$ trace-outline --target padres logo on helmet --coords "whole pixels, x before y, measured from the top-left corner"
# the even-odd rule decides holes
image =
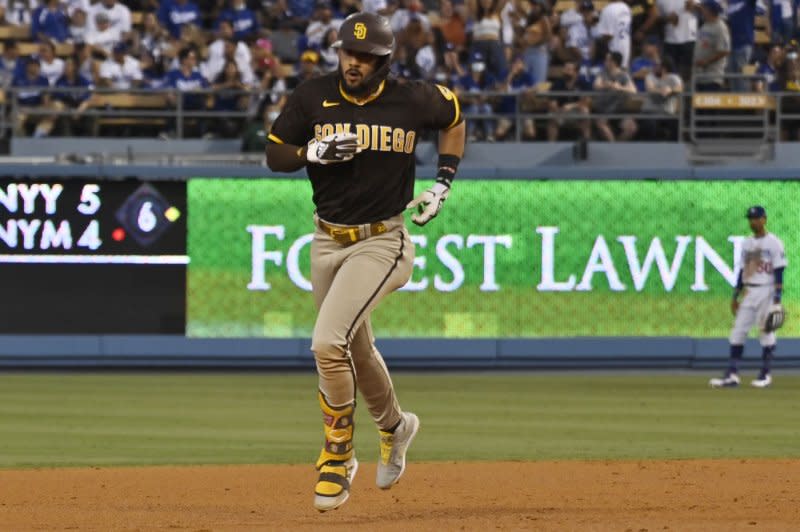
[[[363,23],[360,22],[355,24],[354,29],[354,35],[356,39],[362,40],[366,38],[367,34],[367,26]]]
[[[331,47],[372,54],[383,57],[391,54],[394,48],[395,40],[388,20],[381,16],[371,13],[356,13],[347,17],[340,27],[338,40]]]

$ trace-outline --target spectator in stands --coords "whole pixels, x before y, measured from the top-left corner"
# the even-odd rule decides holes
[[[597,22],[597,15],[592,0],[582,0],[579,5],[579,12],[581,17],[580,22],[571,24],[567,32],[566,45],[567,52],[566,59],[575,62],[579,62],[590,59],[594,41],[594,27]]]
[[[71,18],[76,10],[81,10],[88,15],[91,7],[91,4],[89,0],[66,0],[61,2],[62,6],[64,6],[67,16]]]
[[[560,131],[564,129],[577,129],[580,133],[580,137],[584,140],[591,140],[591,124],[589,118],[591,107],[591,98],[579,93],[591,90],[593,86],[583,83],[578,74],[577,62],[567,62],[562,66],[561,76],[554,81],[550,89],[553,93],[560,93],[550,99],[549,104],[549,112],[557,116],[548,121],[547,130],[548,140],[552,142],[558,140]]]
[[[412,14],[409,23],[397,36],[397,49],[402,52],[398,58],[404,68],[409,70],[410,79],[425,79],[432,75],[436,67],[436,60],[432,45],[434,38],[430,30],[425,27],[421,18],[416,14]]]
[[[322,45],[323,39],[326,33],[332,29],[338,30],[343,20],[333,20],[333,13],[329,3],[323,0],[317,3],[315,9],[314,18],[309,24],[305,32],[308,47],[318,50]]]
[[[445,45],[445,49],[442,55],[442,63],[434,74],[434,78],[436,82],[445,86],[451,89],[455,88],[459,80],[465,73],[458,59],[458,54],[454,45],[450,43]]]
[[[237,40],[243,40],[252,42],[258,34],[259,26],[258,20],[255,13],[247,7],[245,0],[230,0],[230,7],[220,13],[220,21],[224,20],[230,22],[234,31],[234,38]]]
[[[272,53],[272,44],[270,40],[262,38],[257,40],[255,44],[251,49],[253,59],[252,60],[253,69],[257,77],[261,78],[265,71],[269,71],[276,75],[281,65],[280,60]]]
[[[775,44],[782,44],[787,43],[794,38],[795,31],[793,14],[795,2],[792,0],[767,0],[771,2],[770,18],[771,38],[771,42]]]
[[[33,11],[38,7],[39,0],[0,0],[0,15],[2,15],[2,20],[7,24],[18,26],[26,26],[31,24]]]
[[[467,42],[466,33],[466,22],[459,12],[454,9],[452,0],[440,0],[439,9],[439,22],[436,26],[441,33],[442,39],[445,43],[450,43],[460,50],[464,48]]]
[[[323,72],[334,72],[338,67],[338,50],[332,47],[332,45],[338,38],[338,31],[335,29],[330,29],[323,38],[322,44],[320,48],[320,67]]]
[[[125,5],[115,0],[101,0],[89,7],[89,22],[91,28],[93,21],[97,21],[96,16],[101,13],[105,14],[109,21],[110,26],[116,30],[123,38],[127,38],[132,29],[132,17],[130,9]]]
[[[33,11],[31,25],[31,34],[32,40],[36,41],[53,40],[57,42],[65,42],[69,36],[69,22],[65,13],[61,8],[59,0],[46,0],[45,4]]]
[[[474,21],[472,28],[472,45],[470,51],[471,55],[480,54],[485,58],[483,62],[488,75],[495,79],[501,79],[506,76],[507,68],[506,56],[501,39],[501,22],[500,13],[506,0],[471,0],[471,9],[470,14]]]
[[[549,46],[552,35],[552,30],[546,0],[535,0],[531,5],[531,10],[528,17],[527,24],[522,39],[524,44],[523,55],[526,68],[535,84],[546,80],[550,58]]]
[[[69,36],[68,40],[74,43],[85,42],[86,37],[88,30],[88,21],[87,12],[80,8],[76,8],[72,13],[69,18],[70,23],[68,28]]]
[[[657,6],[655,0],[632,0],[629,2],[632,17],[631,22],[631,27],[633,34],[633,40],[635,44],[640,44],[646,41],[648,37],[658,38],[656,31],[658,27],[657,24],[659,20],[659,11]]]
[[[574,25],[583,22],[584,19],[581,11],[585,1],[581,0],[568,8],[561,11],[558,20],[558,26],[561,32],[563,32],[562,37],[564,41],[566,41],[568,30]],[[594,10],[594,6],[592,6],[592,10]]]
[[[205,110],[210,102],[209,96],[202,92],[210,87],[208,80],[204,78],[197,68],[197,52],[192,48],[187,47],[180,50],[178,56],[180,67],[168,72],[165,79],[165,86],[174,89],[167,94],[168,103],[173,107],[177,106],[179,96],[181,100],[183,111],[200,111]],[[206,123],[201,119],[184,119],[184,129],[197,137],[206,132]]]
[[[72,110],[72,114],[61,114],[58,118],[57,122],[60,127],[56,128],[65,136],[70,136],[84,134],[88,132],[89,119],[83,113],[90,105],[91,92],[94,88],[92,82],[79,73],[75,57],[68,57],[64,64],[64,72],[55,83],[56,88],[70,89],[53,93],[53,107],[59,111]]]
[[[243,81],[235,61],[228,60],[212,85],[214,92],[214,110],[222,113],[239,112],[247,109],[248,98],[244,92],[247,88]],[[223,114],[216,122],[214,131],[224,138],[235,138],[241,129],[243,121],[241,117],[227,116]]]
[[[192,0],[164,0],[160,5],[157,17],[161,25],[166,28],[173,38],[180,38],[182,27],[189,25],[200,25],[201,21],[200,12],[198,7]]]
[[[99,68],[99,80],[98,85],[101,87],[123,90],[134,88],[141,88],[144,84],[144,78],[139,61],[132,56],[128,54],[129,48],[127,44],[123,43],[119,43],[114,46],[112,56],[101,64]]]
[[[44,41],[39,44],[38,58],[40,65],[40,71],[41,75],[48,79],[48,83],[53,86],[63,73],[64,69],[64,61],[56,56],[55,45],[49,41]]]
[[[621,68],[628,68],[631,54],[631,12],[628,3],[622,0],[613,0],[602,9],[597,27],[597,32],[600,40],[608,51],[619,53],[622,59]]]
[[[108,17],[104,12],[99,12],[94,17],[95,21],[95,25],[89,29],[86,34],[86,43],[92,46],[92,52],[99,56],[106,57],[110,56],[113,48],[116,44],[122,41],[122,36],[119,29],[112,27]]]
[[[168,32],[160,25],[155,13],[149,12],[144,14],[142,22],[142,28],[141,32],[134,32],[138,38],[138,42],[135,48],[140,54],[146,50],[153,54],[154,60],[159,60],[162,56],[165,49],[168,45]],[[230,29],[229,23],[226,23]]]
[[[98,79],[99,63],[93,58],[91,46],[84,43],[75,43],[74,55],[76,60],[79,73],[86,78],[93,81]]]
[[[654,65],[653,70],[645,77],[645,84],[647,95],[640,112],[648,114],[664,114],[676,116],[679,110],[679,96],[683,89],[683,83],[681,77],[677,74],[675,66],[671,58],[667,56],[662,62]],[[643,137],[649,140],[660,140],[677,141],[677,119],[670,120],[646,119],[639,122]]]
[[[728,56],[727,70],[728,74],[741,75],[745,66],[749,64],[753,53],[756,9],[756,0],[727,0],[727,21],[730,29],[731,45],[731,50]],[[729,83],[730,89],[736,92],[744,92],[749,90],[751,86],[751,80],[744,78],[732,78]]]
[[[412,16],[417,16],[426,30],[430,30],[431,26],[429,19],[423,12],[423,6],[420,0],[400,0],[399,8],[394,11],[389,19],[390,25],[394,33],[398,34],[411,22]]]
[[[631,94],[636,94],[636,88],[630,76],[622,66],[623,56],[618,52],[609,52],[606,57],[605,67],[595,80],[593,87],[595,91],[603,91],[601,95],[595,97],[592,108],[600,113],[614,114],[623,112],[630,99]],[[607,141],[612,142],[616,140],[625,141],[632,139],[637,130],[636,122],[630,118],[619,119],[620,133],[616,136],[609,121],[605,118],[597,118],[596,125],[602,137]]]
[[[55,122],[54,117],[43,115],[30,115],[31,110],[39,110],[51,108],[50,95],[45,91],[49,86],[48,79],[41,75],[39,62],[31,59],[27,61],[22,75],[16,76],[12,82],[12,86],[17,90],[16,95],[19,108],[16,126],[17,134],[26,133],[30,128],[35,126],[33,137],[40,137],[48,136],[52,130]]]
[[[315,0],[287,0],[287,4],[290,12],[296,17],[303,19],[307,22],[313,16],[313,9],[315,4]]]
[[[687,82],[691,77],[695,45],[697,37],[698,23],[694,8],[693,0],[656,0],[664,30],[664,56],[671,58],[682,78]]]
[[[515,117],[517,110],[517,98],[536,85],[533,78],[527,70],[525,63],[521,57],[516,57],[512,61],[508,76],[497,89],[518,96],[507,96],[502,98],[497,110],[499,114],[509,115],[498,120],[494,135],[497,140],[503,140],[511,133],[516,122]],[[534,120],[526,117],[522,122],[521,137],[527,140],[533,140],[536,135]]]
[[[786,52],[783,67],[783,74],[781,77],[783,81],[783,91],[797,94],[800,93],[800,60],[796,47],[790,47]],[[800,139],[800,121],[796,120],[788,120],[784,119],[782,122],[784,128],[781,132],[781,137],[783,141]],[[783,97],[781,103],[781,110],[783,113],[800,114],[800,95]]]
[[[278,113],[283,106],[287,98],[287,92],[288,86],[285,78],[279,75],[278,69],[267,69],[262,75],[259,87],[261,95],[259,99],[251,109],[256,111],[256,114],[265,107],[269,107],[273,109]]]
[[[642,93],[646,91],[645,80],[653,71],[656,65],[662,63],[659,53],[659,44],[657,38],[649,36],[642,46],[642,54],[632,61],[630,71],[638,92]]]
[[[514,48],[517,32],[521,32],[525,29],[518,14],[514,0],[506,0],[500,12],[501,26],[501,40],[507,65],[514,56]],[[534,0],[537,1],[542,1],[545,6],[545,10],[549,11],[549,0]],[[527,16],[524,21],[527,22]]]
[[[148,50],[143,50],[140,54],[140,67],[143,79],[143,88],[158,89],[163,88],[164,82],[164,75],[163,64],[155,59],[154,55]]]
[[[456,90],[460,97],[463,114],[489,114],[493,112],[489,97],[478,94],[495,89],[496,80],[487,70],[487,66],[483,55],[479,52],[474,52],[472,56],[472,60],[470,64],[469,73],[460,78],[456,86]],[[467,118],[467,136],[470,141],[484,139],[489,142],[494,142],[495,120],[491,118]]]
[[[766,60],[759,64],[756,73],[760,78],[754,80],[752,90],[755,92],[780,92],[782,89],[779,74],[781,72],[784,60],[784,51],[782,47],[778,45],[772,45],[766,58]]]
[[[362,10],[361,6],[362,4],[360,0],[333,0],[332,3],[334,14],[334,18],[345,20],[344,19],[348,16],[355,13],[361,12]]]
[[[297,68],[296,76],[289,88],[294,88],[307,80],[321,75],[321,71],[318,65],[319,63],[319,54],[313,50],[307,50],[302,53],[300,61]]]
[[[699,31],[694,54],[694,76],[703,76],[694,82],[698,91],[719,91],[723,89],[724,83],[724,75],[727,59],[731,49],[731,37],[727,26],[721,19],[722,6],[715,0],[704,0],[701,9],[704,22]]]
[[[5,42],[0,59],[0,85],[4,88],[10,86],[15,77],[24,75],[25,61],[19,58],[19,50],[16,41],[12,39]]]
[[[234,33],[232,24],[228,21],[221,21],[218,30],[218,38],[208,46],[207,53],[208,58],[201,67],[201,71],[207,79],[216,79],[222,71],[226,62],[232,60],[236,62],[239,71],[243,77],[245,84],[249,85],[255,82],[255,77],[252,68],[252,56],[250,48],[243,42],[234,40]]]
[[[362,10],[366,12],[374,13],[379,14],[384,16],[388,16],[391,14],[387,0],[362,0]]]
[[[605,60],[607,54],[603,53],[603,46],[599,42],[595,41],[591,44],[590,51],[590,58],[580,61],[578,69],[578,74],[581,84],[592,88],[596,79],[605,68]]]

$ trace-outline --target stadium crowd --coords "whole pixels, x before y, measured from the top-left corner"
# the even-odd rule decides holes
[[[96,0],[0,0],[0,78],[5,88],[13,87],[19,109],[16,130],[37,136],[90,133],[91,119],[80,112],[96,104],[91,96],[94,88],[112,88],[133,93],[164,89],[168,106],[179,102],[186,111],[216,111],[218,118],[197,119],[188,131],[193,135],[243,136],[248,149],[262,149],[265,133],[285,100],[285,94],[307,78],[337,69],[337,54],[331,47],[343,18],[361,9],[387,16],[398,40],[391,70],[400,79],[425,79],[449,86],[459,94],[468,122],[469,140],[496,141],[520,136],[524,140],[577,138],[613,140],[676,138],[677,121],[664,118],[679,112],[678,95],[694,83],[698,91],[800,92],[795,0],[707,0],[453,0]],[[58,116],[25,113],[33,108],[59,110]],[[516,112],[542,114],[542,119],[515,120]],[[158,130],[164,136],[175,135],[173,119]],[[760,78],[728,78],[725,74],[759,74]],[[127,132],[133,122],[115,132]],[[621,115],[636,113],[636,120]]]

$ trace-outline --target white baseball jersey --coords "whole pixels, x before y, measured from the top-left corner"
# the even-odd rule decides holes
[[[618,0],[610,3],[602,9],[598,25],[598,34],[602,36],[605,35],[610,35],[609,50],[621,53],[623,59],[622,66],[627,69],[629,62],[631,51],[631,22],[632,18],[629,6],[624,2]]]
[[[744,241],[741,258],[742,280],[745,285],[743,298],[736,316],[729,340],[732,345],[743,345],[750,330],[757,325],[760,333],[759,341],[762,346],[773,346],[776,342],[776,336],[774,331],[768,333],[763,330],[763,325],[773,304],[774,292],[774,269],[786,267],[787,263],[783,244],[780,239],[771,233],[767,233],[764,237],[749,237]]]
[[[774,269],[786,267],[787,263],[783,242],[772,233],[768,233],[764,236],[759,238],[755,237],[748,237],[743,243],[741,259],[742,277],[744,284],[761,285],[774,285]]]
[[[589,60],[590,58],[591,45],[594,40],[594,36],[585,25],[582,20],[581,23],[570,26],[568,33],[566,45],[567,48],[574,48],[580,51],[581,55],[584,60]]]
[[[674,25],[668,22],[664,24],[664,42],[671,44],[680,44],[690,42],[694,42],[697,38],[698,24],[696,14],[691,10],[687,10],[685,4],[685,0],[657,0],[657,6],[661,15],[667,16],[675,12],[678,16],[678,23]]]

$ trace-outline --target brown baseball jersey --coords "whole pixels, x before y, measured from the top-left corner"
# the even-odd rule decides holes
[[[415,146],[424,129],[449,129],[461,121],[460,105],[456,97],[447,87],[420,81],[400,82],[391,78],[384,80],[372,96],[359,103],[341,89],[337,72],[305,81],[292,92],[282,112],[273,125],[268,137],[271,142],[304,146],[312,137],[320,140],[331,133],[354,132],[363,151],[348,162],[325,165],[315,164],[306,166],[312,185],[314,202],[318,216],[329,222],[346,225],[365,224],[388,219],[404,211],[413,194],[415,174]]]

